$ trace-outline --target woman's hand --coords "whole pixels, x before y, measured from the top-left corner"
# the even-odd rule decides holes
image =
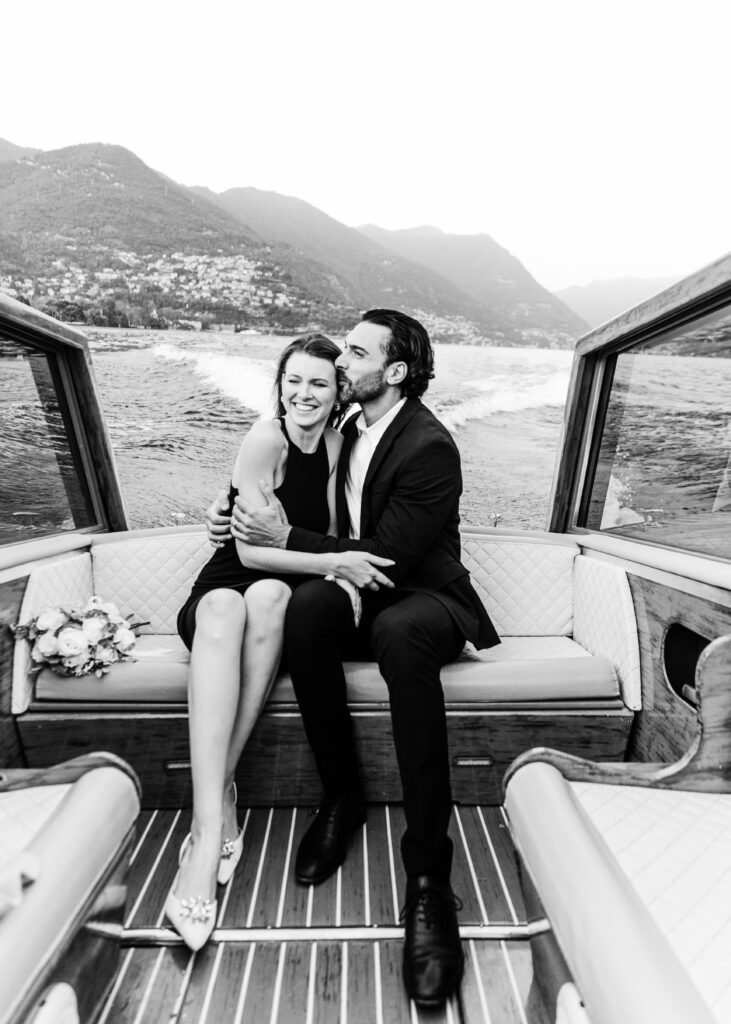
[[[337,553],[332,556],[333,563],[330,571],[332,575],[346,579],[359,588],[368,588],[376,591],[382,586],[393,588],[394,584],[379,568],[395,564],[393,560],[381,557],[367,552],[353,551]]]
[[[228,510],[228,492],[221,489],[206,513],[206,524],[208,540],[214,547],[219,548],[231,537],[231,516],[224,513]]]

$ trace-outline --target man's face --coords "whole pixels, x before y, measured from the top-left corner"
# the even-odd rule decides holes
[[[386,382],[386,365],[385,349],[390,336],[389,328],[369,322],[361,322],[346,336],[344,352],[336,359],[336,364],[345,374],[347,392],[346,399],[362,404],[380,398],[390,386]]]

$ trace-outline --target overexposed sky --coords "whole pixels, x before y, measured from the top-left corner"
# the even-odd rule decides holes
[[[611,277],[685,275],[731,250],[731,142],[728,127],[730,9],[727,0],[367,0],[206,0],[121,0],[26,0],[3,4],[0,76],[0,138],[45,150],[95,140],[126,146],[151,166],[186,185],[206,185],[216,191],[249,185],[300,197],[350,226],[371,222],[392,229],[432,224],[452,233],[487,233],[518,257],[539,282],[552,290]]]

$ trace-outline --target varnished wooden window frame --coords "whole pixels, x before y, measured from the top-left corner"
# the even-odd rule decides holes
[[[4,547],[61,535],[86,534],[128,529],[126,516],[104,423],[95,397],[88,402],[86,417],[82,411],[83,392],[94,393],[93,375],[88,364],[88,351],[85,341],[70,330],[33,310],[29,310],[28,320],[39,320],[39,325],[23,322],[22,316],[7,318],[0,307],[0,335],[30,350],[43,354],[48,358],[49,368],[54,384],[71,456],[82,488],[82,498],[89,514],[90,524],[69,530],[49,530],[20,537],[16,540],[0,540],[0,546]],[[99,434],[97,452],[90,449],[90,434],[93,430]],[[48,332],[42,329],[48,322]]]
[[[700,275],[684,282],[641,307],[592,332],[577,343],[573,371],[573,388],[569,398],[565,415],[561,457],[554,477],[548,525],[550,531],[586,535],[614,536],[628,541],[634,538],[585,526],[613,382],[617,357],[646,342],[659,341],[671,331],[676,331],[725,309],[731,314],[731,255],[720,261],[706,272],[711,279],[707,291],[693,295],[694,286]],[[681,546],[657,542],[648,537],[642,542],[670,550],[687,552],[710,558],[716,557]],[[685,289],[692,293],[686,302],[674,304],[673,300]],[[715,268],[722,280],[714,286],[711,273]],[[641,318],[645,308],[650,313],[656,310],[658,315]]]

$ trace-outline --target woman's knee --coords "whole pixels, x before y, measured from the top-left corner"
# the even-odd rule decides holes
[[[224,637],[243,630],[246,619],[246,607],[243,595],[231,589],[221,588],[207,592],[199,601],[196,611],[196,636],[203,635],[214,638]]]
[[[270,623],[274,621],[283,621],[284,617],[292,592],[289,586],[282,581],[273,579],[266,579],[257,582],[247,589],[245,599],[249,627],[256,621]]]

